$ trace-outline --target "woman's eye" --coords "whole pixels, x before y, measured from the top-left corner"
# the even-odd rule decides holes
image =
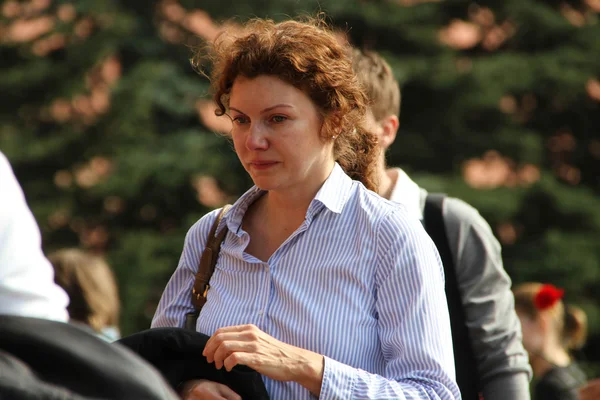
[[[276,115],[272,117],[271,120],[276,123],[280,123],[286,121],[287,119],[287,117],[279,115]]]
[[[248,118],[243,116],[239,116],[232,118],[232,122],[236,124],[244,124],[248,122]]]

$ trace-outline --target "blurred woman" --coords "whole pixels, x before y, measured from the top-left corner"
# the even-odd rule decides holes
[[[236,153],[255,184],[224,215],[218,230],[228,228],[207,293],[207,300],[197,320],[196,330],[211,336],[202,354],[219,369],[245,364],[261,373],[271,399],[311,399],[315,396],[327,399],[456,399],[460,397],[454,378],[451,335],[440,260],[435,248],[419,221],[398,205],[377,196],[376,165],[379,155],[376,137],[364,128],[367,99],[352,69],[350,46],[342,45],[322,20],[275,22],[256,18],[237,31],[227,30],[213,44],[212,84],[218,115],[227,115],[234,121],[231,136]],[[180,262],[161,298],[152,326],[184,326],[186,313],[195,310],[190,299],[195,273],[211,227],[220,210],[216,210],[201,218],[188,232]],[[181,388],[185,399],[239,399],[228,387],[211,381],[192,381]]]
[[[71,321],[82,323],[90,327],[99,336],[108,341],[113,341],[119,339],[120,333],[118,325],[120,309],[120,304],[116,281],[112,271],[107,263],[102,258],[77,249],[63,249],[50,254],[48,258],[53,266],[55,273],[55,282],[66,291],[70,299],[68,310]]]
[[[581,348],[585,342],[587,331],[587,319],[585,313],[580,308],[573,306],[565,306],[562,300],[565,291],[549,284],[535,283],[526,283],[514,288],[516,310],[521,322],[523,334],[523,343],[529,354],[531,364],[536,382],[534,387],[533,400],[578,400],[578,391],[586,382],[585,375],[572,358],[568,351]]]

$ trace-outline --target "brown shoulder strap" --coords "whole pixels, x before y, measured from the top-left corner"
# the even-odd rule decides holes
[[[197,311],[200,311],[206,301],[207,294],[210,287],[209,282],[214,271],[220,248],[221,245],[228,231],[227,225],[223,227],[220,232],[216,232],[221,220],[223,216],[232,206],[228,204],[222,208],[214,222],[208,237],[206,246],[201,257],[192,292],[192,303]]]

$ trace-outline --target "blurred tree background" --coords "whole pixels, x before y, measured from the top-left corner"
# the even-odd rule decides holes
[[[393,66],[403,92],[400,135],[389,154],[390,164],[403,166],[423,187],[457,196],[477,207],[490,223],[503,246],[505,265],[515,284],[530,280],[554,283],[566,289],[567,300],[583,307],[590,320],[590,339],[580,355],[591,366],[600,362],[600,300],[596,294],[600,281],[600,0],[483,0],[477,1],[359,0],[226,0],[94,1],[10,0],[2,2],[0,18],[0,148],[11,162],[40,225],[46,252],[70,245],[104,254],[118,274],[123,306],[122,329],[124,334],[147,328],[163,288],[177,264],[186,231],[204,213],[241,195],[251,184],[227,141],[215,132],[228,130],[228,121],[214,117],[206,80],[190,67],[191,49],[216,36],[227,18],[270,17],[277,20],[321,10],[354,45],[380,51]]]

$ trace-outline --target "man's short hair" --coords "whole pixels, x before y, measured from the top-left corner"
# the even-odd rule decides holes
[[[362,51],[358,49],[353,49],[353,68],[365,90],[370,101],[370,108],[376,120],[379,121],[384,118],[391,115],[395,115],[399,117],[400,111],[401,95],[399,85],[393,74],[391,67],[378,53],[371,51]]]

